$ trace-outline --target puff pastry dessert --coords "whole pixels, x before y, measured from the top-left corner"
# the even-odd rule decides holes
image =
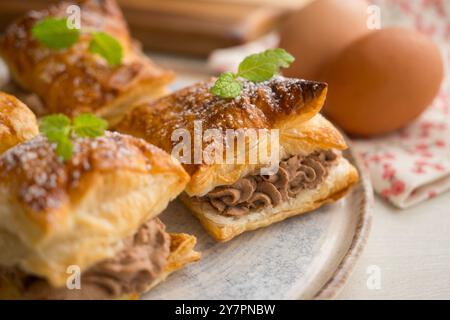
[[[0,154],[12,147],[20,143],[33,138],[38,135],[39,131],[37,121],[35,116],[29,108],[15,97],[2,92],[0,92]]]
[[[242,80],[243,86],[240,97],[232,99],[222,99],[211,94],[210,89],[214,83],[214,79],[188,87],[151,103],[142,104],[129,113],[117,127],[119,131],[143,138],[170,153],[179,141],[170,137],[175,129],[186,128],[194,141],[195,120],[201,121],[203,131],[213,128],[221,130],[250,128],[279,130],[279,171],[270,175],[260,175],[260,169],[267,166],[267,162],[252,163],[246,156],[244,163],[202,163],[182,164],[192,177],[181,199],[192,211],[211,235],[218,241],[227,241],[244,232],[266,226],[289,217],[313,210],[328,202],[336,200],[343,196],[358,179],[358,172],[343,156],[341,151],[347,148],[345,141],[336,128],[318,113],[326,97],[327,86],[323,83],[280,77],[275,77],[270,80],[256,84]],[[246,145],[246,153],[259,146],[264,140],[260,140],[255,144]],[[196,153],[193,142],[191,154]],[[205,151],[205,138],[202,142]]]
[[[74,153],[72,159],[64,162],[54,153],[54,145],[49,143],[46,138],[40,136],[10,149],[0,156],[0,298],[45,299],[112,299],[135,298],[164,279],[167,275],[188,263],[199,259],[199,254],[193,250],[196,241],[195,237],[185,234],[168,234],[157,216],[184,188],[189,178],[178,161],[163,151],[138,138],[107,132],[104,136],[93,139],[75,138],[74,142]],[[80,272],[81,289],[69,289],[66,285],[74,265]]]
[[[85,112],[93,113],[106,119],[111,124],[116,123],[129,107],[141,99],[151,99],[164,95],[166,85],[173,80],[173,73],[157,66],[149,58],[145,57],[136,41],[131,38],[124,18],[115,0],[85,0],[72,2],[60,2],[43,11],[31,11],[8,27],[0,43],[0,53],[6,62],[14,79],[21,87],[38,95],[44,103],[43,114],[62,113],[71,116]],[[67,18],[66,7],[76,3],[81,9],[81,26],[84,30],[105,32],[114,37],[122,45],[123,57],[121,64],[117,66],[110,66],[103,58],[89,52],[89,44],[92,37],[92,33],[83,33],[77,43],[67,49],[57,50],[49,49],[38,42],[32,35],[31,30],[36,23],[47,17]]]

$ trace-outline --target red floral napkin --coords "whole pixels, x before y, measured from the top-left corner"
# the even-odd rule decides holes
[[[433,105],[416,122],[399,132],[382,138],[374,139],[354,140],[353,145],[363,158],[370,173],[373,186],[375,191],[398,207],[405,208],[426,200],[450,189],[450,97],[443,91]]]

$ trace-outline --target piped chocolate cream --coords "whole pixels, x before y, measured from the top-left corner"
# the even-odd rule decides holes
[[[336,153],[331,150],[320,150],[306,156],[296,155],[284,160],[280,162],[278,173],[269,176],[259,175],[250,175],[240,179],[232,185],[223,186],[219,186],[204,196],[196,199],[199,201],[208,203],[222,215],[227,216],[241,216],[249,213],[252,209],[259,210],[263,209],[269,206],[275,207],[291,198],[295,198],[302,190],[313,189],[323,182],[328,174],[329,168],[337,157]]]
[[[142,225],[135,235],[124,240],[124,248],[114,257],[103,261],[93,266],[81,274],[81,289],[54,288],[44,279],[29,275],[16,268],[0,268],[0,278],[3,277],[19,287],[20,296],[25,299],[53,299],[57,300],[68,299],[110,299],[119,298],[126,295],[144,292],[162,272],[170,252],[170,236],[165,231],[165,227],[156,217]]]

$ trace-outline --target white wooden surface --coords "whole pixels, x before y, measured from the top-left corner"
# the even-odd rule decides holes
[[[407,210],[398,210],[377,197],[373,214],[373,224],[367,245],[363,254],[360,258],[352,275],[337,299],[450,299],[450,193],[447,193]],[[367,283],[369,276],[370,266],[378,266],[380,271],[380,289],[369,289]]]

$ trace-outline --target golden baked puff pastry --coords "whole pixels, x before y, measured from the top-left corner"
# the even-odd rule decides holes
[[[91,33],[82,33],[79,41],[67,49],[57,50],[50,49],[39,43],[32,35],[31,30],[36,23],[47,17],[67,18],[66,8],[74,2],[60,2],[43,11],[31,11],[8,27],[0,44],[0,53],[6,62],[14,79],[21,87],[38,95],[44,104],[43,114],[61,113],[71,116],[85,112],[93,113],[106,119],[111,124],[116,123],[132,104],[143,98],[150,99],[164,95],[166,85],[173,80],[173,73],[159,67],[143,54],[136,41],[132,39],[121,11],[114,0],[86,0],[75,2],[81,9],[81,24],[82,30],[106,32],[117,40],[122,45],[123,56],[121,64],[117,66],[111,66],[100,56],[89,52],[89,44],[92,37]]]
[[[197,217],[209,233],[218,241],[227,241],[243,232],[256,229],[317,208],[323,204],[341,198],[358,179],[358,171],[342,156],[341,151],[347,148],[345,141],[336,128],[318,113],[324,102],[327,90],[327,84],[303,80],[275,77],[268,81],[256,84],[243,80],[241,95],[233,99],[224,99],[214,96],[210,91],[215,79],[188,87],[156,101],[139,106],[129,113],[117,127],[119,131],[143,138],[169,152],[178,149],[179,137],[172,139],[172,133],[177,129],[186,128],[192,140],[196,139],[194,134],[196,120],[201,121],[203,133],[208,129],[218,129],[223,132],[229,129],[278,129],[279,139],[279,151],[276,159],[279,169],[271,174],[262,174],[261,168],[267,168],[267,161],[252,162],[247,155],[244,161],[231,163],[227,161],[209,163],[201,162],[183,165],[192,178],[181,198]],[[272,139],[266,138],[252,144],[250,140],[246,140],[245,152],[250,153],[264,145],[272,151]],[[200,137],[205,151],[209,144]],[[192,142],[191,155],[196,152]],[[236,151],[235,160],[240,155]]]
[[[15,97],[2,92],[0,92],[0,154],[12,147],[20,143],[33,138],[38,135],[39,131],[38,124],[35,116],[31,110],[24,104]]]
[[[42,135],[10,149],[0,156],[0,298],[51,299],[106,299],[135,298],[164,279],[168,274],[199,258],[199,254],[193,250],[196,241],[195,237],[185,234],[168,234],[157,217],[171,201],[186,187],[189,177],[178,161],[163,151],[138,138],[107,132],[104,136],[93,139],[74,138],[73,157],[65,162],[55,154],[54,147]],[[81,289],[69,289],[67,283],[76,285],[76,279],[80,279]]]

